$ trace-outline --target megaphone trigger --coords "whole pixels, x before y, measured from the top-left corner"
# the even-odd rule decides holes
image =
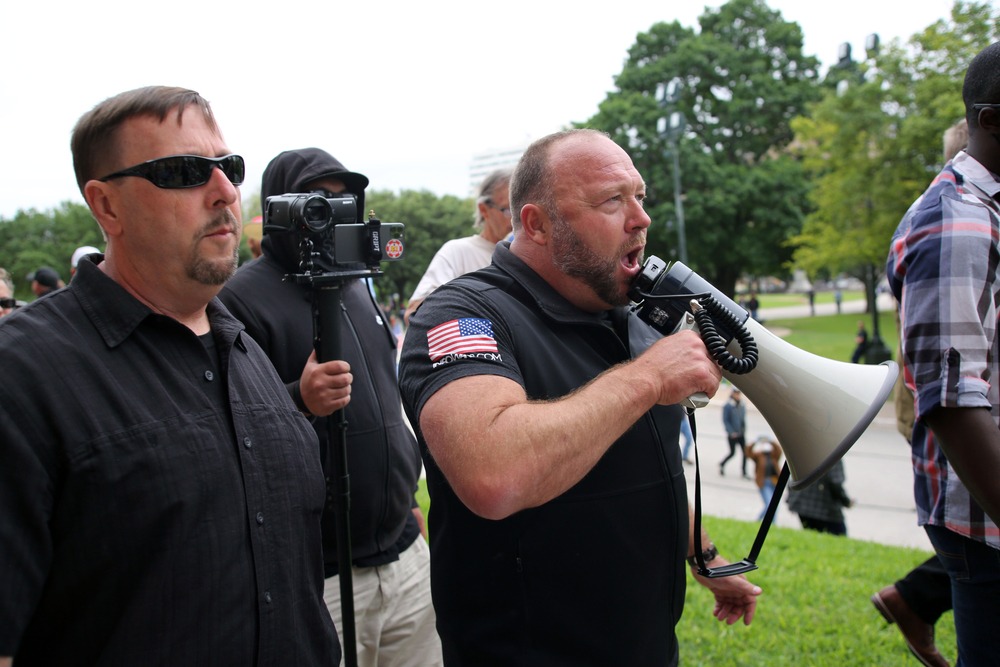
[[[681,402],[684,407],[694,409],[705,408],[710,402],[709,396],[702,392],[698,392],[689,396]],[[671,334],[672,335],[684,330],[692,330],[698,332],[697,324],[693,313],[685,313],[679,320],[677,325],[674,329]],[[690,300],[690,306],[693,312],[696,312],[702,308],[700,304],[695,300]]]

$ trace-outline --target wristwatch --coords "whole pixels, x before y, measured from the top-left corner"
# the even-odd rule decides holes
[[[700,554],[704,563],[707,563],[719,556],[719,552],[717,548],[714,544],[710,543],[708,548]],[[688,564],[692,567],[698,567],[697,556],[693,555],[686,558]]]

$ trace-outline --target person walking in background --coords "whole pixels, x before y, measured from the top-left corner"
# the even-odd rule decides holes
[[[899,304],[905,381],[916,397],[912,443],[915,497],[919,520],[950,577],[959,665],[993,665],[1000,651],[1000,505],[1000,385],[1000,358],[995,352],[1000,342],[997,328],[1000,281],[995,265],[1000,246],[1000,42],[994,42],[978,53],[967,68],[962,91],[970,140],[966,149],[955,156],[905,214],[892,238],[886,268],[890,286]]]
[[[342,359],[318,361],[314,347],[312,286],[283,278],[300,272],[300,245],[311,239],[320,250],[315,260],[317,268],[332,277],[357,265],[338,263],[334,246],[299,229],[264,233],[261,257],[241,266],[219,296],[266,352],[296,405],[312,420],[328,484],[327,501],[322,517],[325,601],[339,629],[343,627],[339,571],[347,565],[339,562],[335,504],[336,444],[330,434],[330,415],[342,408],[347,424],[347,473],[350,477],[349,523],[358,665],[362,667],[433,667],[442,661],[430,591],[429,548],[424,537],[424,520],[415,498],[421,470],[420,454],[414,436],[405,423],[396,378],[396,342],[389,319],[369,289],[371,282],[355,275],[342,280],[340,317]],[[308,148],[280,152],[263,170],[260,200],[288,193],[320,192],[326,197],[355,197],[361,212],[368,178],[347,168],[324,149]]]
[[[70,285],[0,320],[0,349],[4,381],[0,383],[0,652],[2,665],[96,665],[243,665],[261,667],[336,665],[341,653],[333,622],[323,603],[320,520],[324,497],[323,474],[311,425],[293,404],[263,351],[215,296],[236,269],[241,225],[239,186],[245,174],[243,158],[230,152],[207,101],[191,89],[152,86],[110,97],[82,116],[72,132],[71,147],[78,186],[107,239],[107,254],[84,256]]]
[[[480,184],[476,203],[474,227],[478,234],[445,242],[432,259],[410,298],[404,314],[404,325],[409,323],[410,318],[426,297],[438,287],[456,277],[479,269],[489,265],[496,245],[511,232],[511,212],[509,200],[509,185],[512,172],[508,169],[501,169],[488,174]]]
[[[930,667],[950,667],[948,662],[941,654],[935,644],[935,625],[941,616],[952,609],[950,577],[935,553],[894,583],[885,587],[871,596],[872,603],[888,623],[897,625],[908,647],[921,663]],[[914,421],[914,397],[904,380],[902,371],[897,378],[894,401],[897,429],[911,447]],[[943,132],[943,159],[946,164],[967,146],[968,140],[968,122],[963,118]],[[901,328],[898,307],[896,311],[897,329]],[[901,349],[896,358],[903,359]]]
[[[733,388],[729,399],[723,407],[722,418],[727,437],[729,449],[728,455],[723,458],[719,465],[719,476],[725,476],[725,467],[729,460],[739,451],[741,458],[741,469],[743,477],[749,479],[747,471],[747,455],[745,447],[746,409],[742,399],[742,392],[737,388]]]
[[[836,309],[836,312],[838,315],[842,313],[842,308],[843,294],[840,288],[836,288],[834,293],[834,297]]]
[[[760,305],[759,300],[755,292],[751,292],[746,303],[746,308],[749,312],[751,318],[758,321],[758,313]]]
[[[855,336],[855,348],[852,354],[851,361],[853,363],[859,363],[861,360],[868,346],[868,335],[864,321],[860,320],[857,323],[857,330]]]
[[[844,489],[845,475],[842,460],[838,461],[814,483],[800,490],[791,490],[788,499],[789,509],[798,515],[803,528],[845,537],[847,532],[843,509],[853,507],[853,501]]]
[[[783,452],[778,442],[772,437],[761,435],[752,443],[746,445],[746,456],[755,463],[755,482],[759,490],[763,502],[763,506],[757,518],[758,522],[763,519],[772,500],[777,483],[782,464]]]

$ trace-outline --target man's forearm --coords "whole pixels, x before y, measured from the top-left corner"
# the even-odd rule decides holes
[[[996,525],[1000,525],[1000,486],[995,482],[1000,474],[1000,431],[987,408],[937,408],[927,418],[927,422],[936,437],[949,461],[970,493]]]

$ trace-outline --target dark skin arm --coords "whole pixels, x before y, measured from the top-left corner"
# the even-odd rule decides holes
[[[1000,431],[987,408],[937,408],[926,417],[927,423],[934,433],[950,463],[975,499],[995,524],[1000,525],[1000,486],[996,482],[1000,469]]]

